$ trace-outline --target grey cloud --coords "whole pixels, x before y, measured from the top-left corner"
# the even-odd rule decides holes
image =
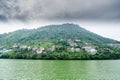
[[[7,21],[7,19],[4,15],[0,15],[0,21]]]
[[[119,10],[120,5],[120,1],[118,0],[98,0],[100,1],[96,0],[0,0],[0,21],[11,20],[29,21],[30,20],[63,20],[81,20],[85,19],[90,20],[105,20],[116,19],[120,19],[120,8]]]

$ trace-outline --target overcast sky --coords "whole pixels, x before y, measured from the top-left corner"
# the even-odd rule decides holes
[[[82,27],[87,29],[93,32],[103,36],[106,37],[118,40],[120,40],[120,22],[119,24],[120,18],[120,0],[0,0],[0,33],[10,32],[19,29],[26,28],[30,29],[32,28],[36,28],[44,25],[51,24],[59,24],[67,22],[77,23],[78,24]]]

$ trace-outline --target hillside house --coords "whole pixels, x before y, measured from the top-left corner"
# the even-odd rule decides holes
[[[80,48],[75,48],[75,52],[80,52]]]
[[[75,52],[75,50],[72,46],[72,48],[67,48],[67,50],[71,52]]]
[[[31,50],[32,49],[29,45],[28,48],[28,50]]]
[[[37,49],[36,52],[38,54],[39,54],[43,53],[45,49],[42,47],[41,47]]]
[[[75,42],[80,42],[82,40],[76,39]]]
[[[3,53],[7,53],[13,50],[9,49],[2,49],[1,51],[0,49],[0,53],[5,54]]]
[[[23,45],[25,46],[20,46],[20,49],[28,49],[28,46],[27,46]]]
[[[31,49],[33,50],[31,51],[35,51],[39,48],[35,47]]]
[[[80,48],[76,48],[72,47],[73,48],[67,48],[68,51],[73,52],[80,52]]]
[[[92,46],[83,46],[82,48],[89,53],[94,55],[95,53],[96,55],[97,51],[96,49],[91,47]]]
[[[67,43],[68,41],[69,45],[73,47],[74,45],[74,47],[77,46],[77,43],[74,41],[70,39],[68,39]]]
[[[12,47],[14,49],[18,49],[20,47],[19,44],[15,43],[14,44]]]
[[[117,44],[118,43],[114,44],[110,43],[112,44],[108,44],[109,46],[116,47],[120,48],[120,44],[119,43]]]

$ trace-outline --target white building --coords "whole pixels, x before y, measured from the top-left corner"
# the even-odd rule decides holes
[[[96,49],[91,47],[92,46],[85,46],[81,48],[86,49],[84,50],[91,54],[93,54],[93,55],[97,53],[97,50]]]
[[[13,49],[19,48],[19,44],[15,43],[14,44],[12,47],[15,48]]]
[[[75,48],[76,53],[77,52],[80,52],[80,48]]]
[[[55,50],[55,46],[54,44],[51,48],[51,51],[54,51]]]
[[[67,48],[68,51],[73,52],[80,52],[80,48],[76,48],[72,47],[73,48]]]
[[[2,49],[1,51],[0,49],[0,53],[7,53],[13,50],[9,49]]]
[[[21,49],[27,49],[29,47],[27,46],[23,45],[25,46],[20,46]]]
[[[48,51],[55,51],[56,47],[54,44],[52,47],[51,45],[51,47],[46,50]]]
[[[43,53],[44,50],[46,50],[42,47],[38,48],[36,51],[36,53],[39,54]]]
[[[79,42],[82,40],[77,39],[74,41]]]
[[[34,47],[33,49],[32,47],[32,51],[35,51],[39,48]]]
[[[107,45],[111,46],[120,48],[120,44],[118,43],[119,44],[115,43],[117,44],[111,44],[113,43]]]

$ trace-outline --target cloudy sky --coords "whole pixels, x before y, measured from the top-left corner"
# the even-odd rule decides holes
[[[35,28],[46,25],[51,24],[59,24],[68,22],[72,23],[76,23],[80,25],[80,26],[105,37],[111,38],[113,39],[120,40],[120,17],[120,0],[0,0],[0,33],[10,32],[19,29],[25,28],[32,29],[30,28]]]

